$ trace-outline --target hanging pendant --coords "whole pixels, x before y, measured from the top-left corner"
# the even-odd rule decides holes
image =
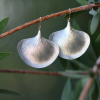
[[[49,65],[54,62],[57,57],[59,54],[59,47],[53,42],[46,39],[41,36],[41,32],[40,27],[42,26],[39,26],[38,34],[34,37],[32,38],[24,39],[19,42],[17,47],[18,51],[19,54],[22,60],[28,65],[32,67],[39,68],[43,68]]]
[[[90,39],[88,34],[82,31],[79,31],[72,28],[70,24],[70,19],[69,17],[67,27],[65,29],[55,32],[50,35],[49,40],[53,41],[54,42],[58,45],[60,49],[59,54],[59,56],[65,59],[69,59],[70,60],[75,59],[79,57],[85,53],[85,52],[88,48],[90,43]]]

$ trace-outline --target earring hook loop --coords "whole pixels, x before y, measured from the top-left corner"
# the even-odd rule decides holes
[[[38,29],[38,31],[42,29],[41,28],[42,17],[40,17],[40,21]]]
[[[67,20],[70,20],[70,17],[72,12],[70,8],[69,7],[70,14],[69,15],[69,19]]]

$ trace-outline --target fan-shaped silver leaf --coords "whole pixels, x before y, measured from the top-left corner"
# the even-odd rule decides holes
[[[57,57],[59,54],[59,47],[53,42],[46,39],[41,36],[41,32],[39,29],[37,36],[36,36],[32,38],[24,39],[19,42],[17,47],[18,51],[19,54],[23,61],[27,64],[32,67],[38,68],[42,68],[47,66],[54,62]]]
[[[49,39],[54,42],[58,45],[60,49],[59,54],[59,56],[65,59],[70,59],[68,60],[74,59],[79,57],[83,54],[84,54],[87,49],[88,48],[90,43],[90,39],[88,34],[82,31],[79,31],[72,28],[70,24],[70,20],[68,20],[68,23],[66,28],[62,30],[55,32],[50,35]]]

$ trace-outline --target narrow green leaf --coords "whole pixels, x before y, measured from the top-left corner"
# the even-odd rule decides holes
[[[93,17],[91,22],[90,29],[91,34],[93,34],[96,30],[98,26],[100,18],[100,7],[97,11],[97,14],[94,16]]]
[[[76,71],[79,70],[79,66],[78,66],[70,61],[71,67],[74,68],[72,69]]]
[[[85,73],[87,72],[88,74],[88,71],[75,70],[67,70],[64,72],[68,73],[72,74],[70,73],[75,74],[79,74],[82,73],[80,74]]]
[[[73,78],[77,79],[82,78],[88,77],[88,75],[84,75],[73,73],[69,73],[65,71],[66,72],[59,72],[60,74],[66,77]]]
[[[94,16],[97,14],[97,10],[96,12],[93,8],[89,11],[89,15],[90,14]]]
[[[100,42],[100,33],[98,37],[97,37],[95,42]]]
[[[76,84],[76,85],[74,93],[72,100],[78,100],[80,94],[82,90],[82,82],[80,81],[79,80]]]
[[[96,2],[93,0],[88,0],[88,2]]]
[[[98,0],[94,0],[95,2],[96,4]]]
[[[59,59],[64,69],[67,69],[67,60],[60,57],[59,58]]]
[[[0,22],[0,33],[3,31],[6,26],[8,22],[9,17],[8,17],[4,19]]]
[[[95,33],[96,34],[91,35],[90,32],[89,28],[88,31],[90,37],[90,41],[91,39],[92,41],[91,40],[92,48],[96,57],[98,58],[100,55],[100,49],[99,51],[100,47],[100,43],[98,42],[99,43],[95,43],[95,41],[97,37],[100,33],[97,29]],[[91,24],[90,20],[89,23],[88,27],[90,27],[90,22]]]
[[[83,5],[87,5],[88,3],[84,0],[76,0],[79,4]]]
[[[12,53],[6,52],[1,52],[0,55],[0,60],[1,60],[11,54]]]
[[[72,70],[73,69],[71,65],[70,60],[67,60],[67,70]]]
[[[82,88],[84,87],[86,83],[89,78],[90,77],[87,77],[82,79],[81,78]]]
[[[84,78],[77,82],[76,84],[74,93],[73,98],[72,100],[78,100],[79,97],[85,84],[86,84],[88,77],[86,78]]]
[[[76,13],[71,13],[70,18],[73,18],[78,16],[84,13],[86,11],[84,10],[85,11],[74,12]],[[69,14],[67,14],[62,18],[68,19],[69,18]]]
[[[70,79],[68,79],[63,90],[61,100],[70,100],[70,99],[71,95],[70,97],[71,93],[71,84]]]
[[[72,26],[73,28],[77,30],[81,30],[81,28],[75,19],[74,21],[73,19]]]
[[[92,68],[92,67],[96,61],[97,59],[93,52],[94,51],[88,51],[86,55],[86,56],[85,60],[87,58],[89,65],[88,67]]]
[[[100,92],[99,90],[99,86],[96,80],[95,80],[92,85],[90,89],[90,96],[91,100],[98,100]]]
[[[22,96],[22,95],[16,92],[9,90],[4,89],[0,89],[0,94],[5,94],[9,95]]]
[[[99,17],[97,13],[92,19],[90,29],[92,35],[96,30],[98,26],[99,22]]]
[[[89,69],[89,67],[83,64],[77,60],[71,60],[71,62],[75,64],[81,68],[85,69]]]
[[[74,95],[74,90],[72,90],[71,93],[70,100],[72,100]]]
[[[90,37],[92,41],[91,42],[93,50],[97,58],[98,57],[100,56],[100,43],[99,42],[95,43],[96,39],[99,34],[99,31],[96,31],[95,34],[91,35]]]
[[[100,0],[98,0],[98,3],[100,3]]]

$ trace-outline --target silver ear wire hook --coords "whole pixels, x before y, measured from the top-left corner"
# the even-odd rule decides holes
[[[40,16],[40,21],[38,29],[38,32],[41,28],[41,26],[42,18]]]
[[[71,10],[69,7],[70,14],[69,15],[69,19],[67,20],[70,20]]]

